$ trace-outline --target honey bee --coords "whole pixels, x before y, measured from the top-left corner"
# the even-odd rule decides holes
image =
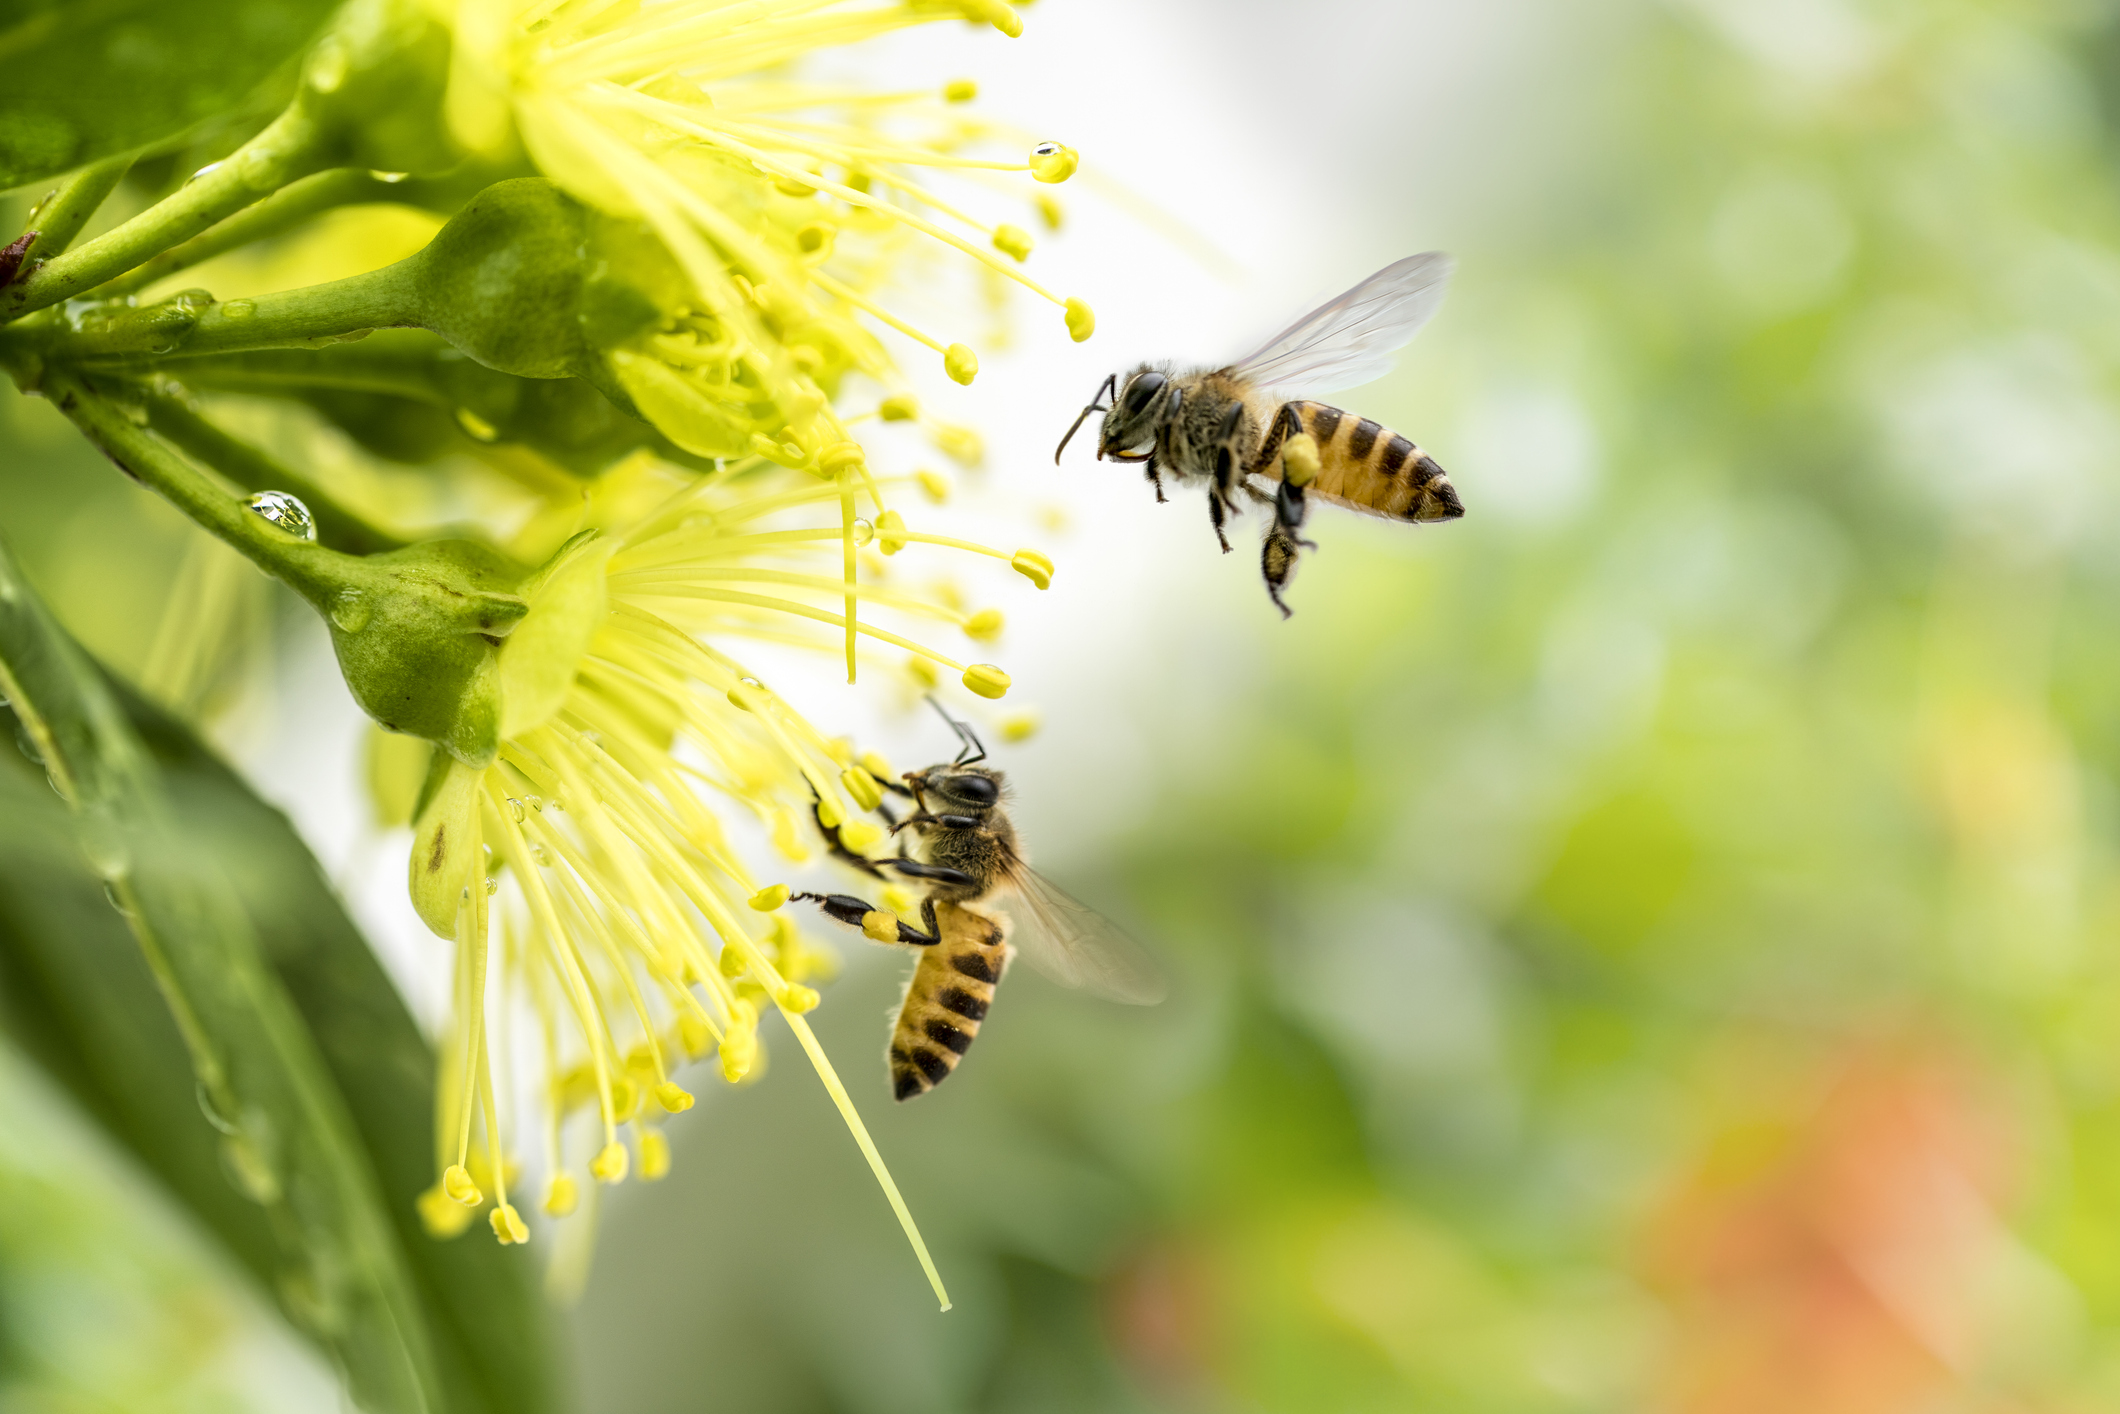
[[[1142,363],[1123,380],[1111,374],[1062,439],[1055,460],[1091,413],[1103,412],[1097,457],[1141,464],[1161,503],[1163,473],[1206,487],[1211,521],[1224,553],[1232,549],[1223,527],[1241,492],[1274,508],[1263,540],[1261,568],[1270,595],[1285,618],[1292,613],[1282,598],[1302,550],[1316,547],[1300,537],[1308,494],[1361,513],[1416,522],[1452,520],[1464,514],[1458,494],[1442,468],[1416,444],[1368,420],[1316,401],[1283,399],[1286,389],[1327,392],[1364,383],[1389,370],[1391,355],[1411,339],[1440,305],[1454,262],[1442,252],[1429,252],[1401,259],[1296,320],[1247,356],[1219,369],[1180,371]]]
[[[1146,1006],[1161,1000],[1164,988],[1153,961],[1115,925],[1072,898],[1030,868],[1003,802],[1008,791],[1002,772],[982,764],[987,752],[967,725],[943,713],[964,746],[954,761],[907,773],[889,788],[913,800],[915,811],[901,819],[884,812],[902,841],[898,856],[869,859],[844,848],[833,829],[825,831],[837,855],[881,879],[885,867],[926,884],[920,928],[853,895],[797,893],[791,899],[817,903],[827,915],[879,941],[903,943],[921,949],[895,1024],[887,1055],[895,1098],[903,1102],[931,1090],[953,1072],[978,1033],[1011,957],[1009,920],[982,907],[1002,895],[1021,908],[1013,934],[1028,962],[1058,982],[1118,1002]]]

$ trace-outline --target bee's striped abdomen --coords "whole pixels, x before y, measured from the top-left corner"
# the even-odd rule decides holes
[[[887,1054],[895,1097],[902,1102],[925,1092],[947,1078],[977,1035],[1006,964],[1008,950],[1003,929],[995,919],[952,902],[937,901],[935,913],[940,941],[922,950],[907,989]]]
[[[1320,470],[1308,490],[1327,499],[1372,514],[1416,521],[1440,521],[1462,516],[1463,506],[1445,471],[1413,442],[1378,425],[1324,404],[1306,401],[1288,404],[1303,428],[1319,445]],[[1280,470],[1278,455],[1266,474],[1278,478]]]

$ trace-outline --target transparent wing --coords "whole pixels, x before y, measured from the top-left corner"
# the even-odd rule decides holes
[[[1389,370],[1394,352],[1404,346],[1438,309],[1456,262],[1444,252],[1426,252],[1395,262],[1302,317],[1232,366],[1235,373],[1265,387],[1300,385],[1304,392],[1326,393],[1370,381]]]
[[[1059,983],[1113,1001],[1134,1005],[1151,1005],[1161,1001],[1167,991],[1159,969],[1143,949],[1113,923],[1071,897],[1026,866],[1017,865],[1010,876],[1016,900],[1021,903],[1012,940],[1033,967]]]

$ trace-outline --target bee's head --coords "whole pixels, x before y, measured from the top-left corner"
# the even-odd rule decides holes
[[[1159,422],[1173,391],[1170,377],[1164,372],[1145,364],[1136,368],[1117,385],[1111,406],[1103,418],[1099,439],[1099,455],[1134,455],[1146,451],[1152,445]]]
[[[985,766],[938,764],[921,771],[905,773],[905,779],[931,813],[981,816],[997,807],[1005,792],[1005,778],[1001,772]]]

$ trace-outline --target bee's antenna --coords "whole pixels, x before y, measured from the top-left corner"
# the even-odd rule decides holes
[[[976,764],[986,759],[987,752],[968,724],[951,717],[934,696],[929,695],[926,699],[952,728],[959,738],[964,748],[953,762],[952,766],[962,766]]]
[[[1059,464],[1065,448],[1076,432],[1091,413],[1110,410],[1103,400],[1116,396],[1116,373],[1107,376],[1091,403],[1084,408],[1063,438],[1055,454],[1055,465]]]

